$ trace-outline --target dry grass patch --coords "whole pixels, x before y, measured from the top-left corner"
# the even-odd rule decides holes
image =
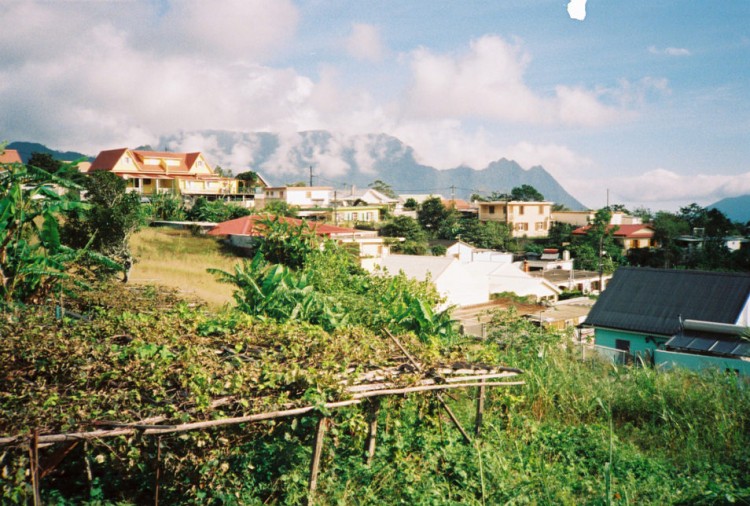
[[[145,228],[131,238],[131,248],[135,261],[130,277],[130,282],[138,284],[155,284],[179,289],[181,292],[192,295],[206,301],[211,307],[219,307],[232,302],[233,289],[230,285],[219,283],[214,276],[207,272],[208,267],[231,271],[240,258],[224,251],[218,241],[212,237],[192,235],[189,231],[166,228]]]

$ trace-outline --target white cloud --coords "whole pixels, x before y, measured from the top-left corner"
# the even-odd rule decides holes
[[[299,17],[297,9],[290,0],[213,0],[209,2],[202,0],[173,0],[168,3],[167,11],[161,19],[159,29],[151,31],[150,42],[162,48],[166,52],[175,52],[187,54],[201,54],[212,58],[262,61],[290,39],[296,28]]]
[[[657,210],[674,210],[678,207],[693,202],[703,205],[707,205],[726,197],[740,196],[750,193],[750,173],[733,175],[711,174],[679,174],[673,171],[659,168],[634,176],[606,178],[592,178],[571,180],[568,189],[576,195],[586,195],[597,203],[590,203],[594,207],[604,206],[606,191],[610,190],[610,203],[623,203],[630,207],[643,206]]]
[[[647,49],[650,53],[658,55],[675,56],[689,56],[692,54],[688,49],[684,48],[667,47],[663,49],[660,49],[655,46],[651,46]]]
[[[407,113],[416,118],[461,118],[472,117],[501,121],[536,124],[598,125],[612,121],[620,116],[617,110],[602,103],[598,94],[580,87],[557,86],[555,96],[545,97],[537,95],[524,83],[524,73],[530,59],[519,44],[511,44],[496,36],[488,35],[472,42],[468,53],[461,55],[437,55],[424,48],[414,51],[411,56],[413,83],[407,98]]]
[[[576,20],[583,21],[586,16],[586,6],[587,0],[570,0],[567,6],[568,13],[571,18]]]
[[[378,28],[372,25],[360,23],[353,23],[351,33],[345,42],[347,52],[356,59],[365,60],[373,62],[377,62],[381,60],[385,52]]]

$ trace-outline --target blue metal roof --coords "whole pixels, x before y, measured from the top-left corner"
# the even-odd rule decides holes
[[[619,268],[585,320],[587,325],[656,335],[671,336],[679,332],[681,320],[690,319],[721,323],[736,324],[750,297],[750,274],[684,270],[676,270],[624,267]]]

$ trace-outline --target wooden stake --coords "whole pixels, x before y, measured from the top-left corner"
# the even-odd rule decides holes
[[[471,439],[461,424],[440,393],[437,393],[436,396],[439,401],[448,414],[454,424],[461,433],[467,443],[472,443]],[[422,368],[389,330],[384,329],[387,334],[390,338],[406,356],[407,358],[418,371],[422,371]]]
[[[157,451],[156,460],[155,483],[155,487],[154,502],[155,506],[158,506],[159,502],[160,470],[161,448],[161,436],[157,436]]]
[[[475,437],[479,437],[480,435],[484,409],[485,399],[485,393],[486,387],[484,382],[478,387],[477,404],[477,410],[475,422]]]
[[[55,470],[55,469],[67,456],[72,450],[76,448],[80,441],[73,441],[65,444],[60,448],[45,461],[43,465],[40,465],[41,469],[39,475],[40,480],[44,478]]]
[[[368,436],[366,444],[366,462],[367,466],[370,466],[375,454],[378,419],[380,404],[380,400],[376,398],[369,403],[369,417]]]
[[[33,494],[33,502],[34,506],[39,506],[42,504],[41,500],[39,478],[39,455],[38,451],[39,435],[39,429],[35,428],[32,434],[29,448],[30,454],[30,466],[31,482]]]
[[[320,461],[322,453],[324,437],[328,422],[328,418],[322,416],[318,421],[314,442],[313,453],[311,462],[310,473],[308,499],[308,505],[314,505],[314,498],[317,486],[317,480],[320,467]]]
[[[445,401],[440,394],[436,395],[442,406],[446,411],[451,419],[453,423],[460,432],[464,438],[467,443],[471,444],[472,442],[471,438],[462,426],[457,418],[453,412]]]

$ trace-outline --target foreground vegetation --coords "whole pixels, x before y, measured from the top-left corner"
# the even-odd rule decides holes
[[[489,390],[481,437],[467,445],[429,395],[413,395],[384,402],[376,458],[370,466],[364,463],[365,409],[354,407],[335,411],[318,486],[318,503],[407,504],[698,504],[747,503],[750,499],[750,389],[734,376],[618,367],[596,361],[581,361],[576,348],[560,346],[569,336],[541,332],[508,312],[496,316],[494,340],[481,343],[404,340],[411,351],[427,364],[448,360],[506,363],[524,369],[525,386]],[[231,416],[287,403],[296,404],[338,399],[342,388],[333,375],[354,364],[377,363],[394,351],[386,339],[369,331],[351,328],[328,332],[315,325],[263,322],[235,311],[210,313],[154,288],[126,288],[116,284],[70,304],[93,320],[55,319],[51,310],[29,308],[2,322],[0,347],[0,436],[28,433],[36,427],[44,433],[96,428],[95,420],[137,421],[162,414],[171,423]],[[152,501],[157,482],[161,499],[165,504],[298,504],[306,497],[310,455],[316,415],[155,437],[132,436],[81,442],[42,483],[43,500],[57,504],[138,504]],[[23,504],[30,500],[28,449],[22,446],[0,450],[0,491],[6,503]],[[473,424],[474,400],[470,391],[447,400],[465,427]],[[211,409],[213,399],[236,395],[241,402]]]
[[[242,504],[298,504],[306,499],[313,430],[320,416],[331,417],[315,501],[320,504],[709,504],[750,503],[750,389],[746,381],[732,375],[617,367],[597,360],[583,361],[569,334],[537,329],[511,311],[494,314],[490,339],[478,342],[457,336],[448,311],[436,311],[439,298],[431,284],[365,274],[349,253],[328,242],[321,244],[303,229],[272,222],[252,261],[214,272],[233,289],[236,307],[215,311],[158,287],[124,285],[110,276],[125,270],[113,260],[127,258],[139,216],[113,180],[112,202],[121,202],[119,230],[103,243],[96,243],[109,204],[87,205],[47,191],[45,174],[19,167],[2,174],[4,192],[0,205],[0,267],[4,276],[0,325],[0,493],[3,503],[99,504]],[[403,363],[403,353],[385,336],[392,331],[428,371],[445,364],[502,364],[523,369],[523,385],[488,390],[482,433],[468,444],[448,421],[433,394],[413,394],[383,400],[376,456],[369,466],[363,457],[368,405],[330,411],[327,402],[348,399],[345,387],[353,374]],[[30,457],[35,455],[31,435],[88,431],[130,422],[166,427],[300,406],[314,406],[314,411],[297,417],[149,436],[142,432],[41,447],[41,498],[34,498]],[[474,391],[443,397],[466,428],[474,422]],[[60,226],[61,213],[72,213],[70,222],[89,239],[75,245]],[[417,376],[408,367],[393,382],[410,386]],[[173,255],[182,254],[177,237]]]

